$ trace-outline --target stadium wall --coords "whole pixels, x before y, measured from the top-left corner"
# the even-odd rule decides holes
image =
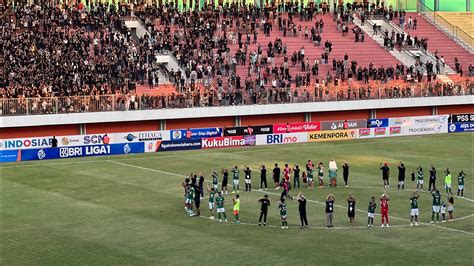
[[[60,135],[93,134],[105,132],[113,133],[179,129],[185,128],[224,127],[300,122],[341,120],[348,119],[362,119],[392,117],[463,113],[471,113],[474,108],[471,96],[460,96],[456,97],[438,97],[358,101],[305,103],[291,104],[220,107],[185,109],[171,109],[121,112],[86,113],[1,117],[0,139]]]
[[[57,145],[53,145],[54,140],[53,136],[47,136],[23,138],[2,139],[0,143],[0,163],[34,160],[40,160],[94,156],[115,155],[139,153],[150,153],[168,151],[189,150],[287,144],[308,142],[339,141],[391,137],[469,132],[474,132],[474,113],[466,113],[463,114],[393,117],[388,118],[360,119],[282,123],[251,126],[193,128],[169,130],[153,130],[149,131],[113,133],[107,132],[103,133],[60,136],[56,135]]]

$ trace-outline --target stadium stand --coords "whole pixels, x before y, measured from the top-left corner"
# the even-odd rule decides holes
[[[360,14],[382,15],[392,19],[404,13],[382,7],[340,6],[335,10],[323,3],[316,7],[301,8],[293,4],[282,6],[267,6],[262,9],[246,6],[228,5],[216,9],[206,6],[201,11],[183,12],[171,5],[161,6],[136,5],[132,7],[126,4],[112,5],[99,3],[88,8],[84,5],[55,7],[19,5],[14,9],[10,6],[2,7],[0,18],[3,23],[0,60],[4,66],[0,71],[0,86],[2,98],[2,115],[56,113],[228,105],[278,103],[446,95],[468,94],[473,84],[462,79],[456,83],[442,84],[435,77],[433,65],[405,66],[372,39],[369,33],[360,32],[358,43],[353,34],[361,29],[352,24],[352,16],[355,10]],[[419,15],[409,13],[419,20],[418,30],[406,29],[413,36],[429,36],[428,45],[419,38],[400,40],[403,44],[422,46],[445,56],[447,63],[453,66],[455,56],[468,76],[473,76],[474,69],[468,67],[473,57]],[[155,55],[172,53],[182,69],[169,69],[165,71],[170,84],[160,85],[159,76],[163,76],[162,67],[156,61]],[[140,20],[149,32],[140,39],[125,26],[125,21],[132,18]],[[329,62],[322,63],[326,54]],[[320,36],[320,45],[315,43]]]
[[[455,58],[459,59],[459,62],[463,69],[464,73],[466,73],[468,66],[473,64],[474,60],[474,55],[469,53],[469,52],[460,46],[422,16],[418,14],[414,13],[409,13],[409,15],[417,19],[418,23],[416,30],[410,29],[406,29],[407,33],[415,34],[429,38],[428,39],[428,50],[436,54],[441,57],[442,55],[444,58],[446,63],[456,70]]]

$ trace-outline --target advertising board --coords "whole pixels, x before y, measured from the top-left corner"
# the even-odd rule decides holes
[[[453,123],[449,124],[449,133],[469,132],[474,132],[474,122],[465,122],[463,123]]]
[[[314,131],[319,131],[321,127],[321,126],[320,122],[295,122],[297,123],[275,124],[273,126],[273,134],[286,133],[309,132]]]
[[[20,151],[18,150],[0,150],[0,163],[14,162],[18,160]]]
[[[192,150],[201,149],[201,139],[183,139],[183,140],[161,141],[149,141],[145,142],[144,147],[145,145],[145,152],[171,151],[188,150]]]
[[[470,122],[474,122],[474,114],[452,114],[454,115],[450,115],[448,119],[449,121],[449,123],[457,123]]]
[[[307,142],[308,140],[308,134],[303,132],[299,133],[287,133],[277,134],[257,135],[256,138],[256,145],[262,145],[281,144],[296,143]]]
[[[222,135],[222,128],[199,128],[195,129],[190,129],[174,130],[170,130],[170,132],[171,140],[192,139],[198,139],[216,137],[221,137]]]
[[[367,120],[339,120],[335,121],[330,121],[320,122],[322,131],[329,130],[339,130],[348,129],[365,128],[367,125]]]
[[[269,134],[273,133],[273,125],[265,125],[261,126],[257,126],[239,127],[228,127],[223,129],[223,135],[226,136],[233,136],[254,135]]]
[[[343,140],[354,139],[358,137],[358,131],[357,129],[354,129],[350,130],[344,130],[326,131],[312,132],[308,133],[308,141],[311,142],[327,141],[338,140]]]
[[[95,156],[114,155],[136,153],[144,153],[144,143],[124,143],[122,144],[115,144],[93,145],[81,146],[65,147],[51,148],[33,149],[21,150],[21,161],[32,160],[45,160],[50,159],[69,158],[82,157]]]
[[[207,138],[202,139],[202,149],[219,148],[233,147],[250,146],[254,146],[256,143],[256,138],[253,134],[249,136],[229,136],[225,137]]]
[[[388,127],[389,125],[389,119],[387,118],[382,118],[380,119],[371,119],[367,120],[367,128],[385,127]]]

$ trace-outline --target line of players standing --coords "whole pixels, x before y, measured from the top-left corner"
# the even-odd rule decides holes
[[[282,228],[288,228],[286,220],[287,214],[285,198],[295,199],[288,193],[291,188],[290,173],[294,173],[294,188],[300,187],[300,170],[298,164],[291,168],[286,163],[283,172],[285,177],[280,181],[281,170],[276,163],[272,173],[276,190],[283,188],[278,206],[282,221]],[[200,216],[200,202],[204,194],[204,178],[200,172],[198,181],[197,175],[192,175],[183,182],[186,198],[185,209],[190,216]],[[227,169],[222,170],[223,177],[221,191],[216,194],[218,190],[218,175],[216,171],[212,170],[212,188],[207,187],[209,194],[209,207],[211,214],[210,218],[214,220],[214,208],[217,203],[217,212],[221,222],[221,213],[227,223],[227,218],[225,213],[223,193],[228,194],[227,186],[229,173]],[[432,224],[435,214],[438,222],[440,212],[445,222],[446,205],[441,199],[440,191],[435,188],[436,174],[436,169],[431,165],[430,174],[429,190],[433,196]],[[419,195],[418,190],[423,190],[423,182],[424,174],[423,169],[420,165],[416,170],[411,173],[412,181],[417,181],[417,190],[413,192],[410,199],[411,213],[411,225],[418,225],[418,201]],[[307,160],[306,171],[302,173],[303,187],[313,188],[313,179],[315,171],[318,176],[319,188],[323,187],[324,168],[321,162],[315,167],[311,160]],[[233,199],[234,207],[233,211],[236,223],[240,223],[238,216],[240,209],[239,189],[240,171],[236,165],[232,170],[233,194],[238,193]],[[451,192],[451,175],[449,169],[446,169],[445,186],[448,199],[448,207],[449,219],[453,219],[452,215],[454,208],[454,199]],[[332,193],[326,197],[326,213],[327,227],[332,227],[333,211],[335,197]],[[381,205],[382,227],[388,227],[388,196],[385,192],[380,199]],[[296,198],[298,200],[302,227],[307,227],[306,210],[305,206],[306,200],[301,191]],[[355,226],[355,198],[351,193],[347,199],[348,205],[348,216],[351,225]],[[268,194],[258,201],[261,205],[261,214],[259,220],[261,226],[262,219],[265,226],[269,203]],[[329,163],[329,186],[337,186],[337,165],[332,159]],[[398,189],[404,189],[406,167],[401,161],[398,166]],[[368,208],[368,227],[373,227],[373,220],[376,208],[375,197],[371,197]],[[387,163],[381,164],[380,168],[385,188],[389,188],[389,180],[390,170]],[[463,197],[465,172],[461,171],[458,177],[458,196]],[[246,191],[251,191],[251,169],[246,166],[244,170]],[[266,169],[262,164],[261,169],[260,190],[267,190]],[[345,161],[342,165],[345,186],[348,187],[349,165]],[[192,210],[193,201],[197,211],[195,215]]]

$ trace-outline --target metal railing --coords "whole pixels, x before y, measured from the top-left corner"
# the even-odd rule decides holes
[[[449,37],[455,40],[459,43],[466,49],[472,53],[474,52],[474,37],[467,33],[459,27],[454,25],[448,21],[435,11],[420,1],[418,1],[417,10],[418,12],[435,25],[441,30],[445,32]]]
[[[150,110],[155,109],[182,108],[193,108],[215,106],[256,105],[291,103],[317,102],[386,99],[425,97],[474,95],[474,83],[467,80],[463,82],[455,83],[449,86],[445,84],[430,85],[426,83],[408,83],[398,84],[394,82],[386,84],[379,82],[373,82],[360,88],[343,86],[301,87],[292,90],[286,89],[279,89],[273,90],[269,88],[251,91],[242,91],[236,94],[229,94],[203,90],[192,93],[178,93],[164,96],[142,95],[131,94],[123,95],[79,96],[62,97],[8,98],[0,99],[0,106],[1,116],[62,114],[116,111]]]

